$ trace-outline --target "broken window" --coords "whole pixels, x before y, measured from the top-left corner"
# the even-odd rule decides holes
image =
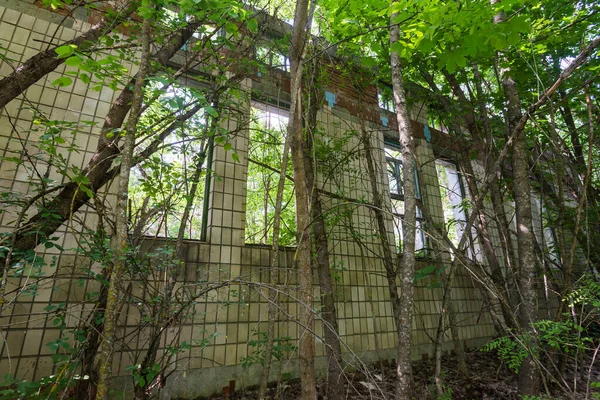
[[[394,218],[394,224],[395,242],[397,250],[401,252],[404,233],[404,208],[403,179],[401,153],[399,148],[392,145],[386,144],[385,152],[386,154],[386,164],[390,194],[391,199],[392,211]],[[416,209],[417,218],[417,222],[415,242],[415,251],[420,252],[424,251],[426,247],[426,240],[423,228],[424,226],[422,213],[418,205]],[[415,169],[415,193],[417,198],[421,199],[418,177]]]
[[[249,143],[246,218],[245,230],[246,234],[246,243],[257,244],[273,244],[273,224],[278,186],[280,175],[284,144],[288,121],[288,111],[262,104],[254,104],[252,111],[252,120],[250,126]],[[294,245],[296,240],[296,229],[294,187],[292,179],[286,179],[284,189],[281,212],[279,241],[280,245]],[[287,174],[290,178],[293,174],[290,158],[288,158]]]
[[[465,200],[466,196],[463,188],[457,166],[450,162],[438,159],[436,162],[437,175],[440,192],[446,230],[448,237],[457,248],[464,233],[467,220],[467,211],[468,204]],[[471,238],[467,238],[467,254],[469,258],[481,261],[481,252],[478,243],[471,240]]]

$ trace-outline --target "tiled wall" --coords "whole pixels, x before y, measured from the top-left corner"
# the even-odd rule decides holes
[[[237,163],[220,145],[215,148],[213,167],[215,174],[208,196],[209,206],[207,243],[189,239],[179,290],[188,298],[209,283],[232,280],[232,284],[198,298],[191,314],[176,326],[168,329],[163,349],[171,343],[192,342],[191,348],[176,355],[176,372],[169,380],[168,390],[175,396],[195,396],[220,390],[232,378],[249,385],[257,382],[260,368],[242,369],[240,360],[254,350],[247,342],[256,338],[255,332],[266,330],[268,304],[263,283],[267,283],[270,251],[268,247],[244,244],[244,232],[248,141],[243,118],[223,121],[222,126],[237,133],[231,142],[240,159]],[[335,286],[340,333],[349,361],[351,352],[373,362],[377,356],[387,359],[395,358],[396,336],[379,242],[376,237],[374,216],[370,208],[357,202],[345,223],[351,223],[362,238],[360,245],[341,223],[329,231],[332,262],[337,266]],[[0,377],[9,372],[21,379],[37,379],[57,371],[51,360],[52,352],[45,344],[55,339],[59,332],[45,308],[50,304],[63,303],[68,310],[67,325],[75,326],[88,315],[93,305],[86,301],[85,293],[98,291],[98,284],[82,275],[90,261],[69,251],[54,251],[62,268],[58,270],[49,267],[36,296],[19,295],[0,318],[1,340]],[[21,157],[23,144],[34,155],[37,132],[32,131],[33,117],[27,109],[28,101],[53,118],[76,122],[91,120],[98,124],[78,133],[72,138],[81,151],[64,153],[70,164],[83,167],[95,150],[100,126],[116,94],[109,89],[94,91],[80,81],[59,90],[50,84],[65,71],[62,67],[28,89],[24,97],[13,100],[0,115],[0,154],[7,157]],[[56,32],[65,40],[90,26],[86,23],[70,21],[71,28],[60,28],[47,21],[52,15],[17,0],[0,9],[0,44],[16,66],[40,49],[41,43]],[[480,345],[495,333],[468,272],[460,270],[454,282],[461,336],[471,345]],[[142,319],[139,305],[133,302],[124,305],[119,322],[125,344],[115,358],[115,373],[122,377],[115,384],[121,388],[132,387],[125,368],[140,361],[149,340],[147,327],[137,332]],[[294,249],[282,249],[274,283],[282,289],[276,335],[297,338],[300,330],[294,321],[298,314]],[[430,352],[440,310],[441,290],[427,289],[428,279],[417,283],[414,328],[415,357]],[[341,138],[347,131],[360,131],[360,121],[354,111],[357,103],[346,90],[341,89],[343,78],[336,77],[336,86],[326,88],[335,93],[341,102],[330,107],[326,103],[318,114],[318,125],[332,138]],[[371,201],[370,184],[363,158],[350,158],[344,169],[322,188],[355,200]],[[421,183],[425,204],[432,218],[443,222],[443,216],[432,147],[419,133],[417,144]],[[382,126],[375,91],[371,89],[372,94],[366,106],[370,116],[367,126],[378,161],[380,190],[387,191],[383,142],[394,133]],[[23,166],[16,168],[10,162],[0,161],[0,186],[16,192],[28,192],[27,177]],[[274,86],[277,79],[248,79],[241,84],[247,92],[258,87],[283,99],[290,97]],[[67,249],[75,247],[80,224],[68,224],[61,229],[62,245]],[[157,286],[150,282],[132,282],[131,290],[142,299],[148,297]],[[96,217],[91,211],[83,210],[76,215],[87,225],[93,225]],[[280,363],[273,374],[294,370],[296,363],[294,359]],[[0,214],[0,229],[9,229],[8,222],[16,217],[13,211]],[[344,148],[350,153],[360,147],[358,137],[352,137]],[[340,200],[324,198],[326,209],[340,208]],[[421,106],[412,114],[423,123],[427,121]],[[8,63],[1,63],[0,73],[3,77],[12,71]],[[164,242],[145,242],[146,250],[164,246]],[[319,338],[316,345],[318,357],[326,354]],[[317,319],[314,330],[322,336],[322,323]],[[244,99],[238,107],[249,109],[250,99]],[[210,344],[201,347],[197,341],[208,338]],[[392,217],[388,219],[390,236],[393,240]],[[422,259],[417,266],[424,267],[432,261]],[[24,283],[11,280],[9,288]],[[48,256],[53,252],[40,250],[40,254]],[[51,172],[51,177],[62,179],[61,175]],[[324,360],[320,358],[317,365],[322,368]],[[320,291],[315,287],[315,300]]]

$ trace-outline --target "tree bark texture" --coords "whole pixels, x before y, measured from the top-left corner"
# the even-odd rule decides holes
[[[305,125],[307,130],[304,149],[304,162],[309,200],[311,205],[311,224],[315,254],[315,261],[318,272],[324,334],[328,368],[326,398],[333,400],[345,398],[345,392],[343,382],[342,355],[335,302],[328,245],[328,238],[320,193],[317,184],[316,166],[314,165],[313,144],[313,136],[317,131],[317,114],[321,103],[318,99],[320,89],[317,85],[319,70],[315,57],[311,72],[308,71],[311,77],[311,82],[307,82],[309,85],[308,118]]]
[[[103,337],[100,348],[100,363],[98,387],[96,395],[97,400],[107,400],[109,396],[116,335],[118,311],[120,301],[122,280],[127,264],[127,254],[129,250],[128,208],[129,180],[133,159],[138,120],[141,114],[144,95],[144,82],[150,68],[150,20],[146,18],[143,22],[142,35],[142,50],[140,60],[140,70],[137,75],[133,92],[131,111],[126,127],[123,145],[117,196],[115,255],[108,288],[106,308],[104,315],[104,328],[102,333]]]
[[[270,258],[270,267],[268,273],[269,278],[268,283],[275,286],[274,277],[278,277],[279,263],[279,238],[281,222],[281,213],[289,155],[290,141],[290,135],[287,134],[284,141],[284,147],[282,153],[281,168],[279,172],[279,179],[277,189],[273,220],[273,241]],[[264,356],[264,363],[257,398],[261,400],[265,399],[272,360],[272,355],[278,304],[277,305],[278,291],[272,288],[269,291],[269,305],[268,314],[267,337]]]
[[[308,18],[308,8],[309,0],[297,0],[290,49],[291,81],[291,94],[290,117],[288,125],[288,132],[291,142],[291,154],[296,194],[296,214],[298,233],[296,260],[300,295],[299,330],[299,371],[302,384],[301,395],[302,400],[313,400],[317,398],[314,364],[314,337],[312,333],[313,323],[313,297],[311,259],[310,221],[310,207],[308,195],[308,185],[303,157],[305,142],[303,135],[302,118],[302,79],[303,61],[302,57],[306,40],[306,29]]]
[[[398,43],[400,34],[399,26],[395,22],[396,14],[392,14],[391,19],[390,42],[392,48],[391,55],[391,62],[392,82],[400,145],[402,154],[403,172],[404,213],[403,228],[404,235],[403,239],[401,267],[402,271],[399,304],[400,319],[398,329],[397,381],[396,386],[396,393],[397,399],[410,399],[412,395],[413,380],[412,373],[412,358],[411,354],[412,342],[412,319],[414,299],[415,250],[416,216],[415,171],[416,163],[416,156],[414,139],[410,127],[409,114],[405,94],[400,56],[393,46]]]
[[[521,105],[517,85],[508,66],[500,70],[503,89],[507,107],[508,131],[514,135],[512,162],[514,177],[514,196],[516,211],[517,249],[518,259],[517,278],[521,299],[518,314],[521,329],[521,333],[525,335],[524,339],[526,346],[533,347],[537,345],[536,333],[533,324],[537,319],[536,287],[535,282],[536,262],[534,242],[533,220],[531,206],[531,189],[529,181],[529,166],[524,124],[520,124],[522,117]],[[524,359],[518,375],[518,390],[521,395],[537,396],[540,392],[539,372],[533,355],[531,353]],[[494,23],[499,24],[505,22],[504,12],[500,12],[494,16]],[[492,6],[499,0],[492,0]]]
[[[399,329],[400,319],[400,308],[397,283],[397,266],[392,251],[392,246],[389,240],[389,233],[386,226],[384,206],[382,195],[378,187],[377,171],[369,135],[368,135],[363,117],[361,115],[361,140],[365,155],[365,160],[371,188],[373,207],[372,208],[377,224],[378,234],[378,238],[381,243],[382,258],[386,272],[386,276],[395,325],[397,330]]]

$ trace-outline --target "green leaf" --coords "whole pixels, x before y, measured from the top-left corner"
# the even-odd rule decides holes
[[[54,86],[63,87],[71,85],[73,81],[71,78],[64,76],[62,77],[61,77],[52,82],[53,87]]]
[[[217,111],[211,106],[207,106],[206,105],[205,110],[209,115],[213,117],[217,117],[218,115]]]
[[[366,67],[375,67],[377,64],[377,62],[374,58],[370,57],[361,57],[361,64]]]
[[[81,190],[87,195],[90,199],[94,197],[94,193],[87,187],[84,185],[80,185],[79,188]]]
[[[67,58],[65,62],[66,65],[69,66],[76,66],[80,65],[83,61],[83,59],[78,56],[72,56],[68,58]]]
[[[65,45],[57,48],[55,50],[58,56],[58,58],[66,58],[72,55],[73,54],[76,47],[75,45]]]
[[[250,32],[255,33],[258,31],[258,21],[254,18],[253,18],[249,20],[248,19],[247,26],[250,31]]]

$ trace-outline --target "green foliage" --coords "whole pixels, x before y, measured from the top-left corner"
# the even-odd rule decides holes
[[[37,381],[19,380],[7,374],[0,381],[0,400],[27,399],[37,400],[48,399],[60,399],[64,391],[70,386],[72,386],[73,382],[69,375],[63,370],[63,375],[54,375],[49,377],[45,377]]]
[[[348,267],[346,267],[343,260],[340,260],[337,262],[332,263],[330,267],[331,275],[334,280],[337,284],[342,282],[343,272],[348,270]]]
[[[506,337],[500,337],[486,344],[480,351],[496,351],[499,357],[506,363],[508,367],[517,374],[525,358],[529,355],[529,351],[522,345],[523,341],[521,340],[518,341],[512,338],[504,336]]]
[[[64,8],[69,5],[72,4],[72,0],[42,0],[42,4],[45,6],[50,7],[55,10],[56,10],[60,8]]]
[[[540,341],[550,347],[558,350],[567,354],[572,353],[578,350],[586,350],[586,343],[592,342],[592,339],[581,335],[584,333],[584,328],[580,325],[575,323],[568,318],[563,321],[541,320],[534,324],[539,336]]]
[[[250,126],[250,133],[248,158],[249,162],[248,171],[246,210],[246,243],[263,244],[272,244],[272,228],[282,160],[282,153],[285,137],[285,130],[287,126],[287,117],[274,111],[265,111],[254,109]],[[281,224],[279,238],[279,244],[283,246],[295,245],[296,239],[295,200],[293,190],[293,183],[287,178],[284,187],[281,211]],[[286,174],[290,177],[293,173],[290,157],[288,161]]]
[[[209,131],[209,118],[218,118],[218,112],[210,105],[203,92],[192,88],[185,88],[165,76],[160,75],[153,78],[147,93],[148,100],[155,99],[141,117],[138,129],[143,136],[149,134],[158,126],[164,129],[175,122],[175,118],[195,106],[202,106],[202,110],[178,126],[165,142],[158,145],[159,150],[139,163],[138,167],[133,169],[129,187],[133,219],[136,224],[140,225],[142,234],[170,237],[177,237],[182,215],[187,202],[192,183],[192,176],[198,162],[203,161],[202,171],[199,176],[197,193],[194,200],[191,218],[188,222],[188,228],[185,236],[191,238],[199,238],[201,233],[201,218],[206,168],[206,150],[208,137],[222,138],[220,129],[215,132]],[[149,145],[147,140],[143,145]]]
[[[414,281],[415,283],[419,281],[424,279],[431,278],[431,280],[426,287],[429,289],[433,289],[438,288],[442,286],[442,282],[440,280],[441,275],[446,268],[446,266],[438,267],[432,264],[429,264],[423,268],[415,271]]]
[[[591,398],[595,400],[600,400],[600,382],[591,382],[590,385],[591,389],[596,390],[591,393]]]
[[[267,334],[264,332],[257,332],[253,335],[260,337],[257,339],[248,341],[248,346],[254,349],[252,353],[245,357],[239,358],[243,368],[248,368],[253,365],[258,364],[264,366],[265,347],[267,342]],[[289,353],[297,351],[297,347],[292,344],[292,338],[285,336],[283,337],[277,337],[273,339],[272,357],[276,360],[281,360]]]
[[[530,333],[515,337],[500,337],[483,346],[482,351],[496,351],[499,357],[506,362],[508,367],[517,373],[524,359],[530,354],[537,356],[545,350],[552,349],[566,355],[575,356],[579,353],[587,351],[593,347],[594,339],[586,329],[586,319],[582,318],[576,323],[570,314],[565,314],[565,318],[559,321],[542,319],[533,324],[536,334],[536,341],[532,342]],[[565,301],[581,304],[588,302],[594,303],[594,299],[598,294],[597,290],[598,284],[587,279],[583,279],[573,291],[566,297]],[[598,313],[598,308],[585,312],[588,316]],[[531,343],[535,343],[533,347],[527,348]],[[590,322],[598,320],[594,317]]]
[[[133,378],[135,386],[143,387],[147,385],[152,383],[157,375],[161,372],[162,368],[160,364],[156,363],[149,368],[142,368],[140,364],[129,366],[125,368],[125,372],[130,372]]]
[[[578,306],[583,308],[588,307],[594,309],[600,309],[600,284],[592,277],[588,276],[584,276],[578,283],[576,287],[567,295],[564,301],[568,303],[570,307]]]

